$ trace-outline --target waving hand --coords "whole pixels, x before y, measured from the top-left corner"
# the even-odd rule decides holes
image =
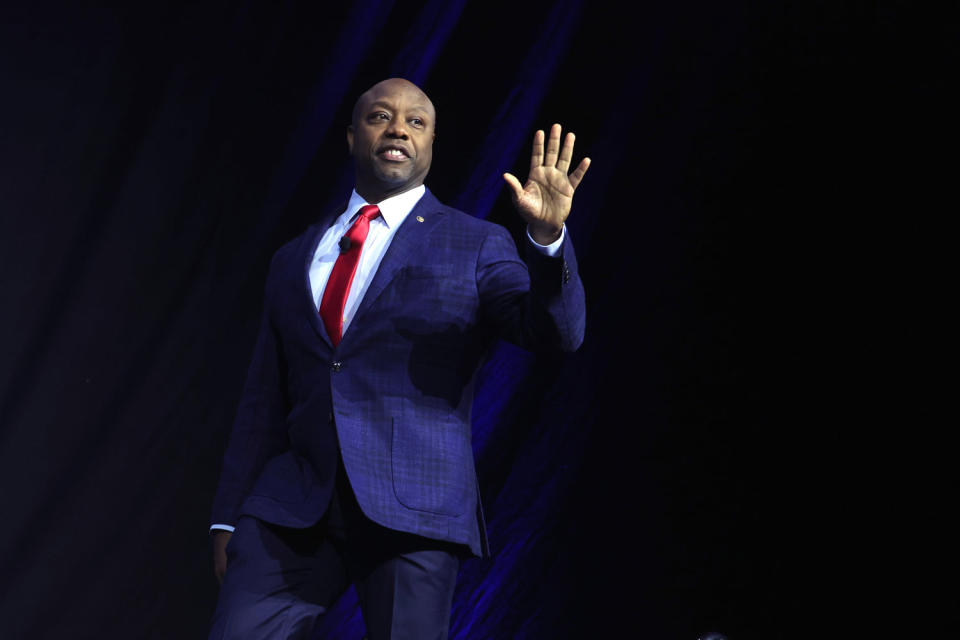
[[[556,241],[560,236],[563,225],[571,210],[573,194],[590,165],[590,159],[585,157],[571,174],[567,173],[572,158],[575,136],[569,131],[560,149],[561,128],[560,124],[553,124],[544,150],[544,131],[538,130],[535,134],[533,143],[529,173],[526,183],[522,185],[516,177],[506,172],[503,177],[511,189],[511,196],[517,211],[529,226],[531,237],[540,244],[546,245]]]

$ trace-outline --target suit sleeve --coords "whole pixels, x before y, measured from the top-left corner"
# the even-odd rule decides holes
[[[256,344],[223,462],[222,469],[211,516],[211,523],[234,526],[243,500],[249,492],[266,462],[289,448],[285,424],[287,409],[286,386],[286,366],[277,334],[271,321],[268,302],[263,314]]]
[[[585,325],[585,300],[572,243],[567,233],[557,257],[546,256],[524,242],[524,260],[520,260],[514,240],[504,228],[496,226],[483,242],[478,256],[477,279],[482,314],[485,322],[494,329],[497,336],[534,351],[575,351],[583,341]]]

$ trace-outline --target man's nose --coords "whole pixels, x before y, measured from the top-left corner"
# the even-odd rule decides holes
[[[407,139],[408,137],[404,122],[400,120],[392,120],[386,132],[387,136],[392,138]]]

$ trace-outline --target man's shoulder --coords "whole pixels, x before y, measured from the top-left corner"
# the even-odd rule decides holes
[[[448,222],[455,228],[465,233],[486,236],[492,234],[510,234],[503,226],[475,216],[439,201],[428,189],[424,197],[424,203],[427,207],[434,208],[440,211],[448,218]]]
[[[311,225],[295,237],[288,241],[275,251],[272,258],[274,262],[285,259],[302,252],[304,245],[310,242],[315,236],[320,226],[316,223]]]
[[[322,233],[322,223],[313,223],[299,234],[285,243],[274,252],[271,258],[268,275],[268,281],[273,277],[282,277],[291,270],[298,271],[305,262],[308,252],[316,243]]]
[[[296,256],[301,256],[304,252],[315,248],[325,230],[329,228],[344,211],[348,204],[348,200],[335,200],[324,208],[320,217],[297,235],[285,243],[273,253],[273,261],[284,260]]]

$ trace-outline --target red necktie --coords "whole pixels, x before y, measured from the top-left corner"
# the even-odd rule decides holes
[[[344,237],[350,241],[341,240],[341,250],[327,282],[319,309],[320,314],[328,334],[334,346],[338,345],[341,339],[344,307],[358,264],[363,244],[368,234],[370,221],[381,215],[377,205],[365,205],[360,210],[360,214]]]

